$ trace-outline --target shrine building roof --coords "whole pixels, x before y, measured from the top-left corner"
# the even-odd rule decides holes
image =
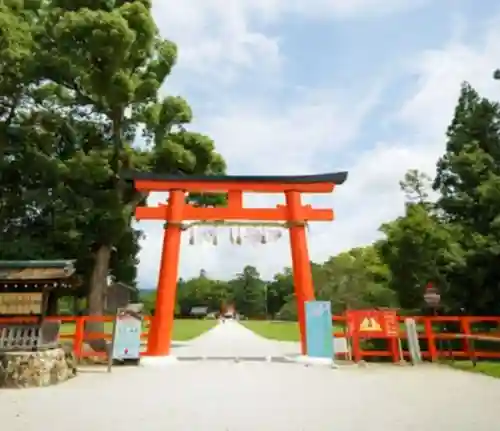
[[[68,279],[74,275],[76,270],[74,264],[76,260],[51,260],[3,261],[0,260],[0,281],[35,281]]]

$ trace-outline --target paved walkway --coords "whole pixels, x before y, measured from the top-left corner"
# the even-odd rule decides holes
[[[37,431],[44,428],[53,431],[86,431],[94,429],[130,431],[256,431],[443,431],[498,431],[499,423],[497,408],[500,397],[500,380],[432,365],[417,367],[402,367],[387,365],[374,365],[364,368],[345,366],[335,369],[286,363],[208,361],[184,361],[160,367],[116,367],[111,375],[103,371],[83,372],[75,379],[59,386],[40,389],[0,391],[0,429],[11,431]],[[176,348],[176,353],[183,351],[192,354],[212,354],[225,343],[225,354],[233,353],[241,341],[234,338],[238,332],[248,343],[254,339],[256,350],[251,356],[261,354],[281,351],[282,343],[274,346],[240,328],[236,324],[217,328],[185,347]]]

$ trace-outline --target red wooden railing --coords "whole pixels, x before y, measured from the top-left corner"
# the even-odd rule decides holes
[[[412,316],[422,330],[418,333],[419,339],[427,341],[427,347],[422,346],[422,356],[427,360],[436,361],[441,357],[456,358],[485,359],[500,358],[500,317],[456,316]],[[93,357],[106,357],[106,352],[97,352],[85,348],[85,342],[100,339],[111,340],[111,326],[114,316],[53,316],[46,319],[51,320],[60,320],[63,324],[59,339],[72,343],[74,353],[78,358]],[[353,356],[356,360],[367,358],[390,358],[397,363],[401,358],[397,339],[386,339],[386,349],[374,349],[364,344],[365,339],[361,338],[360,342],[351,345]],[[85,324],[89,322],[99,322],[108,323],[108,331],[99,333],[86,331]],[[333,316],[334,326],[343,325],[344,329],[334,331],[334,337],[346,337],[345,325],[346,321],[345,316]],[[13,323],[34,322],[37,318],[29,317],[0,317],[0,323]],[[495,347],[490,350],[479,350],[473,347],[471,340],[488,341],[494,342]],[[436,325],[453,322],[460,327],[460,332],[446,332],[437,330]],[[497,329],[493,332],[483,333],[476,331],[475,324],[488,323],[496,325]],[[455,348],[451,350],[439,346],[439,341],[454,340],[460,340],[461,349]],[[145,316],[141,339],[146,343],[148,335],[150,316]],[[402,340],[406,340],[406,333],[402,328],[398,336]],[[403,357],[409,357],[409,350],[403,348]],[[338,358],[346,357],[346,353],[337,353]],[[402,324],[406,317],[400,316],[399,320]],[[74,326],[72,331],[66,330],[70,325]]]
[[[423,358],[434,361],[442,357],[451,358],[487,359],[500,358],[500,316],[398,316],[401,325],[407,317],[415,319],[417,326],[421,328],[418,333],[418,339],[427,341],[427,347],[421,347]],[[379,357],[380,358],[391,357],[394,362],[400,362],[400,351],[397,338],[379,338],[386,340],[387,347],[385,350],[377,349],[363,348],[363,341],[367,339],[360,336],[360,342],[352,345],[352,355],[356,359]],[[346,337],[345,327],[346,321],[346,316],[333,316],[333,322],[344,326],[344,330],[334,332],[334,337]],[[490,350],[479,350],[473,347],[473,341],[486,341],[494,343],[494,347]],[[496,325],[496,331],[486,333],[477,331],[475,326],[482,323],[488,323]],[[440,341],[450,341],[452,340],[461,340],[461,350],[451,349],[446,345],[439,347]],[[441,331],[437,326],[453,322],[460,328],[460,332]],[[403,341],[407,338],[406,331],[400,328],[399,339]],[[402,352],[405,358],[410,356],[409,351],[403,347]],[[345,357],[347,354],[341,353],[338,357]],[[370,340],[375,339],[371,336]]]
[[[107,358],[107,352],[101,352],[90,349],[85,349],[85,343],[94,340],[102,339],[111,341],[112,337],[112,323],[115,316],[49,316],[46,320],[56,320],[62,322],[62,330],[60,331],[59,340],[72,343],[73,351],[76,357],[80,359],[87,357],[98,357]],[[32,317],[0,317],[0,324],[5,323],[25,323],[36,322],[38,318]],[[98,322],[108,324],[108,331],[100,332],[88,332],[85,327],[87,322]],[[143,331],[141,334],[141,339],[144,343],[147,341],[149,325],[151,318],[149,315],[144,317]],[[72,331],[67,331],[67,326],[73,326]]]

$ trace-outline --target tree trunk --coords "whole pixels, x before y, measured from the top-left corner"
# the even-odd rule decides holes
[[[95,254],[95,258],[91,276],[88,297],[88,312],[90,316],[104,315],[106,289],[112,248],[110,245],[100,245]],[[112,121],[112,129],[114,152],[113,157],[110,164],[115,174],[115,182],[116,192],[120,200],[123,204],[123,199],[125,187],[125,181],[121,178],[122,162],[121,158],[123,147],[122,132],[124,108],[122,106],[118,106],[110,112],[110,117]],[[93,340],[88,342],[92,349],[96,351],[107,351],[107,341],[104,339]],[[86,332],[105,332],[105,326],[103,322],[89,322],[86,326]]]
[[[107,245],[101,245],[97,250],[95,254],[95,258],[91,276],[88,297],[88,314],[91,316],[102,316],[104,313],[104,308],[105,298],[111,253],[111,247]],[[87,322],[85,329],[85,333],[96,332],[105,332],[104,322]],[[97,339],[91,340],[87,343],[96,351],[106,351],[106,339]]]

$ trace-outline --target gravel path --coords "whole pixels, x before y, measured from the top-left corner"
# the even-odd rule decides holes
[[[280,342],[266,339],[256,334],[242,325],[235,321],[228,320],[224,323],[218,323],[218,325],[190,342],[183,345],[174,344],[173,355],[180,357],[198,357],[202,356],[211,357],[257,357],[298,355],[300,352],[300,344],[293,342]]]
[[[149,431],[301,431],[443,431],[494,431],[499,429],[497,408],[500,397],[500,380],[437,366],[406,367],[375,365],[364,368],[345,366],[335,369],[323,367],[307,367],[295,364],[221,360],[208,361],[183,361],[159,367],[115,368],[112,374],[89,369],[73,380],[58,386],[41,389],[13,390],[0,391],[0,429],[8,431],[33,431],[43,429],[54,431],[86,431],[94,429],[130,431],[144,430]],[[245,332],[236,324],[217,328],[185,347],[178,347],[191,355],[207,352],[212,355],[212,347],[207,340],[212,339],[214,349],[225,341],[227,350],[214,352],[220,357],[235,351],[236,340],[231,336]],[[248,335],[246,341],[259,339],[259,351],[251,352],[253,356],[271,352],[271,346],[260,338]],[[275,346],[273,352],[282,349]]]
[[[282,342],[266,339],[256,334],[242,325],[235,321],[228,320],[224,323],[221,323],[197,338],[187,343],[174,343],[173,355],[181,358],[194,357],[231,357],[250,358],[296,356],[300,354],[300,343],[296,342]],[[341,339],[335,339],[335,351],[345,351],[345,340]]]

